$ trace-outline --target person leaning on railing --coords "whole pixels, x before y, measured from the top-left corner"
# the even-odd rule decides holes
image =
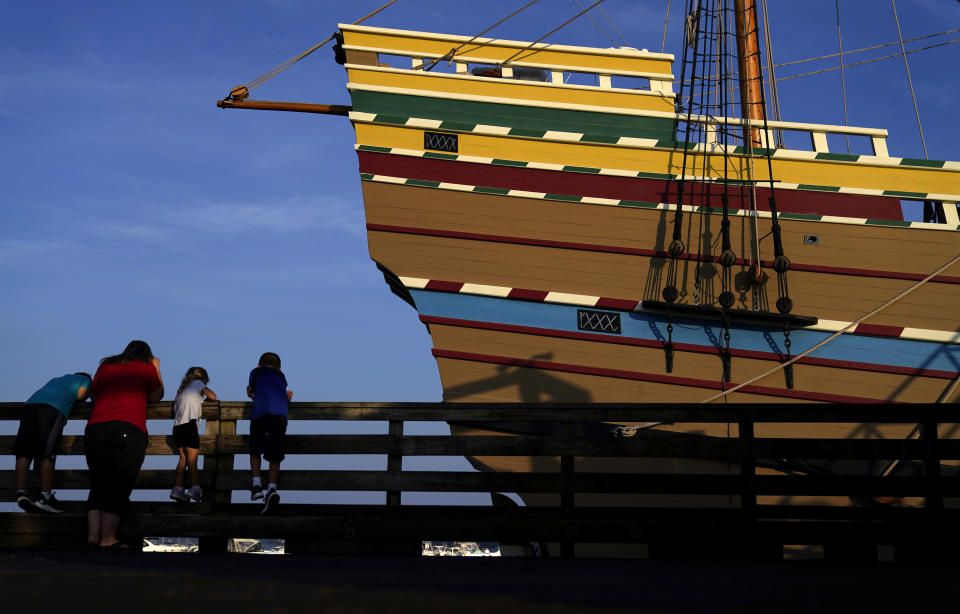
[[[159,401],[164,393],[158,359],[153,356],[150,346],[145,341],[135,340],[130,342],[123,353],[103,358],[92,382],[92,394],[94,405],[85,430],[85,453],[89,471],[91,487],[87,502],[88,525],[87,544],[89,549],[130,549],[117,539],[117,533],[121,515],[128,501],[145,456],[147,444],[146,403]]]

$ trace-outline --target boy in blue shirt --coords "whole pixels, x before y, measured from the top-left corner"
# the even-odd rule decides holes
[[[56,455],[61,440],[63,428],[75,404],[86,400],[92,385],[92,376],[83,372],[61,376],[50,380],[29,398],[22,409],[19,427],[14,447],[17,496],[17,504],[27,512],[43,512],[55,514],[63,511],[54,495],[53,483]],[[39,496],[30,495],[26,490],[31,460],[40,473],[41,489]]]
[[[287,390],[286,378],[280,369],[281,362],[278,355],[268,351],[260,357],[258,367],[251,371],[247,388],[247,395],[253,400],[252,407],[250,433],[250,460],[252,476],[251,500],[265,500],[261,515],[272,513],[277,509],[279,502],[277,486],[280,464],[285,457],[284,444],[289,404],[294,392]],[[269,463],[267,488],[264,492],[261,479],[261,454]]]

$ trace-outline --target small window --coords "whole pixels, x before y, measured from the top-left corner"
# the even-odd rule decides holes
[[[458,134],[426,132],[424,134],[424,149],[456,153],[458,152]]]
[[[578,329],[581,330],[601,332],[615,334],[621,334],[620,313],[578,309]]]

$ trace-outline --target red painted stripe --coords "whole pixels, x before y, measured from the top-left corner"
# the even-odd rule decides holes
[[[458,293],[464,284],[461,282],[453,282],[445,281],[431,280],[426,284],[425,289],[432,290]]]
[[[725,384],[713,381],[624,370],[592,367],[532,359],[522,359],[449,350],[435,349],[431,350],[435,357],[454,359],[581,374],[596,376],[664,384],[703,389],[718,390],[738,385],[732,382]],[[736,392],[740,393],[834,403],[886,403],[890,401],[878,399],[759,386],[745,386]]]
[[[669,257],[666,251],[605,245],[516,237],[478,233],[368,223],[366,227],[368,231],[375,231],[492,242],[552,248],[653,257]],[[791,263],[791,270],[861,277],[897,279],[916,281],[926,278],[922,274],[813,265]],[[706,257],[688,253],[681,255],[680,259],[695,261],[719,262],[719,257]],[[960,284],[960,277],[940,275],[930,280],[930,283]],[[762,261],[763,268],[772,268],[772,261]],[[743,259],[737,259],[735,263],[745,265],[750,263]]]
[[[867,324],[861,323],[854,330],[855,334],[860,334],[876,336],[891,337],[899,337],[902,333],[905,327],[895,327],[891,326]]]
[[[535,290],[519,289],[515,288],[510,290],[508,297],[514,299],[538,302],[542,302],[547,296],[548,292]]]
[[[524,334],[529,334],[555,338],[561,338],[639,347],[662,349],[664,345],[662,341],[608,335],[486,322],[436,316],[421,315],[420,320],[425,323]],[[881,364],[821,358],[807,356],[796,362],[802,364],[842,369],[951,380],[958,376],[958,372]],[[772,352],[763,352],[751,350],[731,349],[732,357],[746,358],[776,362],[783,360],[785,356]],[[674,343],[675,350],[679,352],[719,355],[720,350],[712,346],[682,343]]]
[[[362,151],[358,151],[360,172],[370,174],[473,185],[482,179],[484,187],[650,202],[677,203],[676,180],[633,178],[564,171],[556,171],[426,158]],[[889,197],[778,189],[776,193],[777,209],[782,212],[903,221],[899,198]],[[717,183],[702,188],[698,186],[695,195],[685,191],[684,204],[721,208],[723,188]],[[739,186],[732,186],[728,202],[730,208],[749,209],[748,192]],[[769,188],[757,187],[757,205],[760,210],[768,210]]]
[[[610,298],[600,298],[594,307],[606,309],[612,309],[624,311],[633,311],[640,305],[640,301],[627,300]]]

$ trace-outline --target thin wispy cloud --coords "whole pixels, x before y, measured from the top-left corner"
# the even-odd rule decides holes
[[[240,233],[254,230],[281,233],[298,233],[323,229],[346,232],[352,235],[361,235],[363,219],[359,206],[336,198],[321,196],[294,196],[284,199],[271,199],[255,202],[229,201],[212,203],[188,212],[191,219],[219,232]],[[183,219],[183,212],[178,212],[177,219]]]
[[[258,201],[225,201],[194,205],[160,206],[130,212],[129,221],[118,221],[115,217],[109,220],[93,220],[90,226],[94,235],[101,239],[131,241],[160,244],[194,233],[200,227],[207,233],[221,235],[238,235],[267,232],[273,235],[295,235],[327,231],[343,233],[353,236],[362,236],[364,220],[358,204],[327,196],[306,196],[298,195],[285,198],[271,198]]]
[[[52,255],[66,253],[76,248],[76,244],[66,241],[57,240],[49,241],[5,240],[0,240],[0,268],[9,268],[39,259],[49,260]]]

